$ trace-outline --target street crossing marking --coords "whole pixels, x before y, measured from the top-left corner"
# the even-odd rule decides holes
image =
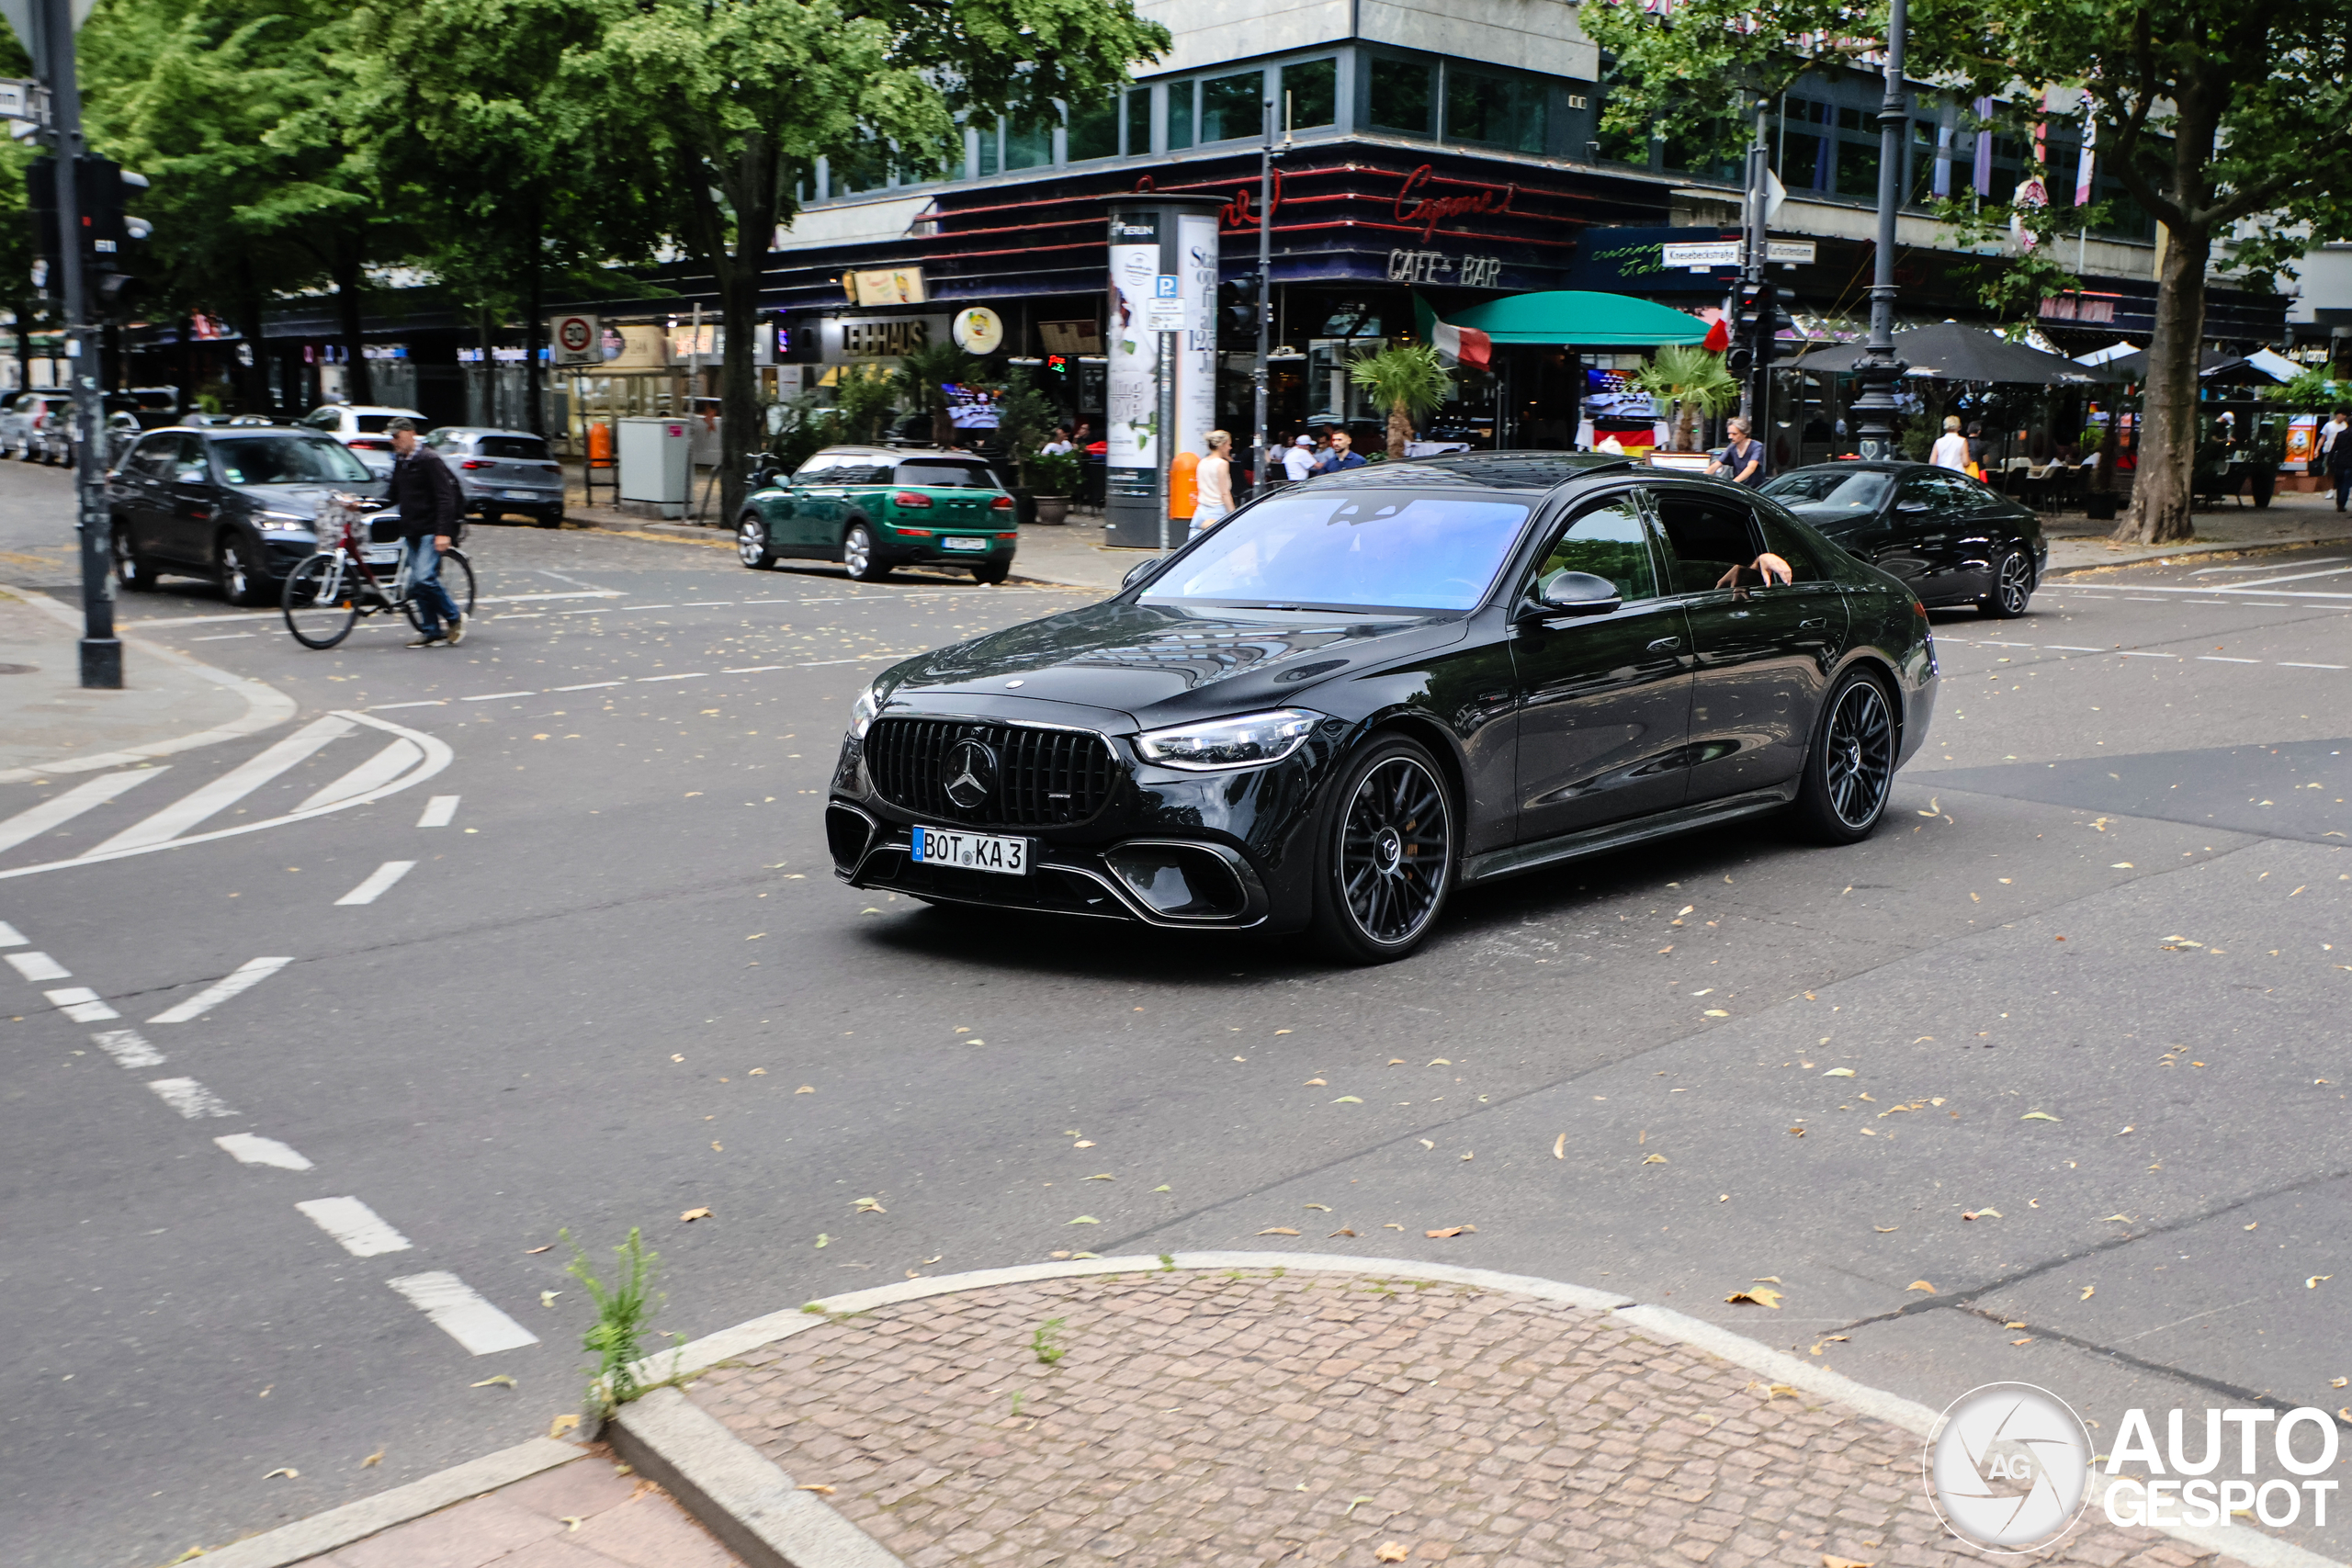
[[[386,863],[352,890],[335,901],[337,907],[368,905],[373,902],[404,876],[417,863],[413,861],[393,861]]]
[[[407,739],[395,739],[368,760],[358,764],[341,777],[314,793],[296,808],[298,812],[318,809],[373,791],[405,773],[424,757],[422,750]]]
[[[472,1355],[482,1356],[538,1343],[537,1337],[463,1282],[455,1273],[433,1271],[392,1279],[387,1282]]]
[[[87,852],[96,855],[162,843],[177,838],[306,759],[334,740],[353,731],[351,720],[331,714],[315,721],[180,800],[124,830]]]
[[[29,951],[23,953],[13,953],[6,955],[6,961],[28,983],[71,978],[71,972],[44,952]]]
[[[122,795],[137,785],[169,770],[165,766],[109,773],[85,782],[60,795],[0,821],[0,852],[55,829],[79,816]]]
[[[632,683],[649,683],[707,677],[711,672],[689,672],[579,683],[538,690],[501,692],[467,696],[372,705],[368,712],[428,705],[443,705],[451,701],[470,702],[515,699],[540,694],[557,694],[621,686]],[[720,673],[745,673],[820,668],[887,659],[902,659],[911,656],[904,650],[881,650],[869,654],[842,659],[721,670]]]
[[[299,1201],[295,1206],[355,1257],[365,1258],[411,1249],[413,1243],[356,1197],[346,1196]]]
[[[485,694],[460,698],[461,701],[474,702],[516,698],[539,694],[537,689]]]
[[[148,1087],[174,1110],[187,1119],[220,1118],[233,1117],[240,1113],[193,1077],[178,1077],[150,1081]]]
[[[98,1032],[91,1036],[94,1042],[125,1069],[135,1069],[162,1065],[167,1058],[135,1031],[128,1029]]]
[[[431,796],[416,825],[420,828],[442,828],[451,824],[461,797],[457,795]]]
[[[15,946],[27,944],[28,940],[11,925],[5,921],[0,921],[0,947]]]
[[[237,1134],[217,1137],[213,1142],[241,1163],[299,1171],[313,1169],[312,1162],[280,1141],[251,1134]]]
[[[192,1021],[219,1004],[232,998],[270,976],[294,960],[289,956],[267,956],[252,959],[214,985],[149,1020],[151,1023],[184,1022]]]
[[[45,992],[44,997],[74,1021],[83,1022],[101,1021],[119,1018],[119,1014],[88,987],[66,987]]]

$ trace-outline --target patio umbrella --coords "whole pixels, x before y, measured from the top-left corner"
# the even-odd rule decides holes
[[[1923,379],[2011,384],[2078,385],[2116,378],[2109,367],[2091,368],[2064,357],[2013,343],[1984,330],[1947,321],[1894,334],[1894,353],[1908,364],[1907,376]],[[1794,367],[1812,373],[1849,373],[1865,344],[1849,343],[1809,353],[1792,361]]]

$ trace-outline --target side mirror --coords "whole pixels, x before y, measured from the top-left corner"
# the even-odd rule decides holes
[[[1122,580],[1122,591],[1135,586],[1159,567],[1166,558],[1156,556],[1139,562],[1125,572]]]
[[[1593,574],[1562,570],[1546,578],[1538,587],[1536,618],[1547,619],[1556,616],[1589,616],[1610,614],[1621,607],[1622,598],[1613,582]]]
[[[1913,514],[1928,513],[1931,509],[1929,502],[1914,500],[1899,502],[1895,509],[1899,513]]]

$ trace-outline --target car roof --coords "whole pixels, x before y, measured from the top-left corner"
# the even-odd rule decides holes
[[[811,457],[845,456],[862,456],[896,458],[927,458],[933,457],[983,462],[987,461],[978,453],[967,450],[954,450],[933,446],[853,445],[840,445],[822,448]]]
[[[401,406],[389,405],[357,405],[337,403],[322,405],[319,407],[358,414],[395,414],[419,418],[424,417],[420,411]],[[317,412],[320,409],[313,409],[312,413]]]
[[[1832,470],[1843,472],[1862,471],[1898,473],[1930,466],[1905,459],[1834,459],[1792,468],[1770,477],[1777,479],[1791,474],[1817,470]]]
[[[1326,488],[1406,483],[1546,491],[1600,472],[1628,469],[1635,465],[1626,457],[1548,450],[1472,452],[1423,459],[1368,464],[1361,468],[1340,469],[1303,481]]]
[[[434,428],[430,434],[519,436],[533,439],[545,439],[530,432],[500,427],[449,425],[441,425]]]
[[[149,435],[168,433],[186,433],[206,437],[227,437],[250,438],[271,435],[309,441],[334,440],[323,432],[305,427],[280,425],[234,425],[227,424],[198,426],[176,424],[143,433]]]

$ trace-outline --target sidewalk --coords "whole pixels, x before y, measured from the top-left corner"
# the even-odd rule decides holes
[[[2268,508],[2226,505],[2194,514],[2195,538],[2165,546],[2120,546],[2109,541],[2114,524],[2092,522],[2072,514],[2044,518],[2044,530],[2052,544],[2045,577],[2199,555],[2313,543],[2352,541],[2352,513],[2336,513],[2330,493],[2278,493]]]
[[[1920,1447],[1933,1414],[1710,1324],[1579,1287],[1439,1266],[1256,1252],[1069,1262],[903,1282],[775,1314],[685,1348],[686,1395],[664,1389],[627,1408],[606,1436],[755,1568],[886,1565],[1450,1562],[1456,1568],[1558,1568],[1566,1563],[1858,1568],[1961,1568],[1984,1559],[1947,1533],[1920,1489]],[[389,1533],[315,1561],[346,1568],[398,1563],[594,1568],[603,1560],[496,1545],[492,1521],[547,1509],[545,1475],[437,1516],[432,1554],[382,1555]],[[2106,1568],[2196,1568],[2225,1562],[2206,1532],[2109,1528],[2096,1506],[2041,1563]],[[2226,1542],[2271,1568],[2322,1560],[2248,1528]],[[277,1563],[263,1537],[229,1550],[223,1568]]]
[[[270,728],[293,716],[295,704],[274,688],[228,673],[142,640],[125,639],[125,686],[119,691],[88,690],[79,685],[79,613],[36,591],[0,589],[0,784],[131,765]]]

